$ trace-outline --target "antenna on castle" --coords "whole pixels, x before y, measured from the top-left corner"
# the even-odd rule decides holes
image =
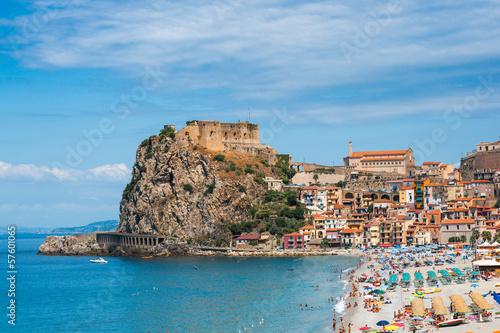
[[[249,105],[248,110],[246,122],[249,123],[250,123],[251,114],[250,110],[251,112],[251,109]]]

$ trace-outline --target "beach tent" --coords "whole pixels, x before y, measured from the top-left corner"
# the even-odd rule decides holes
[[[423,299],[419,298],[415,298],[412,302],[412,315],[415,316],[423,316],[425,315]]]
[[[478,260],[473,262],[472,261],[473,266],[480,267],[489,267],[500,266],[500,262],[498,262],[494,260]]]
[[[446,315],[447,313],[446,307],[444,305],[443,301],[441,297],[433,297],[431,300],[433,310],[435,315]]]
[[[468,313],[472,312],[465,302],[461,295],[460,295],[454,294],[456,295],[451,295],[450,297],[452,304],[455,309],[456,312],[461,313]]]
[[[483,296],[478,293],[470,293],[469,296],[478,307],[479,309],[484,310],[490,310],[495,308],[491,305],[491,304],[487,302]]]

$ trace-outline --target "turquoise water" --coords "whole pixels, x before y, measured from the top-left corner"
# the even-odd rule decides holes
[[[0,285],[4,312],[0,326],[0,331],[12,330],[26,332],[237,332],[330,332],[334,303],[328,303],[328,298],[344,296],[346,280],[339,280],[339,275],[331,272],[336,268],[352,268],[358,263],[358,258],[336,256],[276,258],[172,258],[152,259],[107,257],[109,264],[91,264],[88,257],[39,256],[35,253],[45,237],[18,235],[17,245],[16,318],[15,330],[7,324],[8,286],[5,278]],[[3,235],[0,244],[0,255],[7,275],[7,242]],[[307,304],[315,310],[301,310],[300,304]],[[337,304],[337,313],[343,305]]]

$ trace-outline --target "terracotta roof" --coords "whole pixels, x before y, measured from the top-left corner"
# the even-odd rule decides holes
[[[341,209],[345,206],[341,205],[334,205],[334,207],[333,205],[334,209]]]
[[[306,226],[300,228],[299,230],[313,230],[315,229],[314,226],[310,225],[306,225]]]
[[[441,214],[441,211],[439,210],[432,210],[434,211],[429,211],[425,214]]]
[[[304,235],[308,235],[312,234],[312,232],[304,232]]]
[[[307,187],[303,187],[302,190],[316,190],[319,188],[315,186],[309,186]]]
[[[413,187],[401,187],[400,190],[412,190],[415,188]]]
[[[237,240],[256,240],[260,239],[261,236],[259,235],[242,235],[238,237]]]
[[[392,150],[390,151],[373,151],[357,152],[353,152],[351,157],[360,157],[371,156],[390,155],[405,155],[407,151],[408,150]]]
[[[455,202],[462,201],[469,201],[473,199],[470,198],[458,198],[454,200]]]
[[[355,233],[356,230],[354,229],[346,229],[341,232],[343,234],[350,234]]]
[[[438,165],[442,163],[443,162],[424,162],[423,165]]]
[[[285,237],[288,236],[302,236],[302,234],[295,232],[293,233],[284,235]]]
[[[333,232],[334,231],[344,230],[341,228],[328,228],[326,231],[328,232],[329,231]]]
[[[361,161],[362,162],[387,161],[392,161],[396,160],[400,161],[401,160],[405,160],[405,157],[387,157],[385,158],[362,158]]]
[[[447,219],[449,220],[442,221],[441,224],[475,224],[475,220],[473,219]]]
[[[472,180],[471,183],[492,183],[492,181],[484,180]]]

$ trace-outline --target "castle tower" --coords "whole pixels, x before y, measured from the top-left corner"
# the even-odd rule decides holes
[[[353,153],[352,148],[352,141],[349,141],[349,156],[352,156]]]

